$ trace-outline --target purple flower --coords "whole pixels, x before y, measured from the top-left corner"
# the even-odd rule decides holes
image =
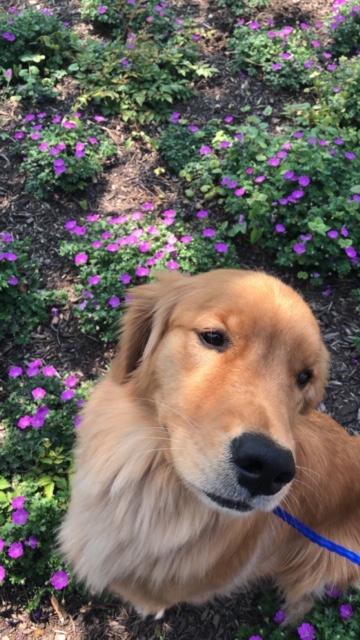
[[[145,277],[149,275],[150,271],[150,270],[148,267],[140,266],[136,268],[135,272],[136,276],[141,277]]]
[[[69,583],[69,578],[68,574],[64,571],[56,571],[51,577],[50,581],[53,587],[58,590],[61,590],[67,587]]]
[[[275,614],[273,619],[276,624],[282,624],[286,619],[286,613],[284,610],[280,609]]]
[[[200,129],[200,127],[198,125],[194,124],[190,124],[188,127],[188,128],[191,133],[195,133],[199,131]]]
[[[67,170],[67,166],[63,159],[59,159],[61,158],[54,160],[53,166],[55,174],[58,176],[66,172]]]
[[[58,375],[58,373],[56,369],[53,365],[47,365],[43,368],[42,372],[45,377],[54,377]]]
[[[216,230],[212,228],[205,228],[204,230],[203,228],[202,235],[205,237],[211,238],[216,236]]]
[[[349,231],[344,225],[341,229],[341,235],[344,237],[349,237]]]
[[[286,233],[286,228],[283,224],[279,223],[275,225],[275,229],[276,233],[277,233],[281,234]]]
[[[24,415],[19,418],[17,425],[19,428],[23,430],[27,428],[31,425],[31,417],[28,415]]]
[[[166,263],[166,267],[171,270],[177,270],[181,267],[180,266],[178,262],[174,260],[170,260],[170,261]]]
[[[249,26],[252,30],[256,30],[260,29],[261,26],[259,22],[255,20],[254,20],[249,23]]]
[[[73,388],[77,385],[79,381],[76,375],[71,374],[65,378],[64,382],[66,387],[69,388]]]
[[[20,281],[19,280],[16,276],[10,276],[7,281],[10,286],[14,286],[18,285]],[[355,196],[352,198],[355,199]]]
[[[300,255],[306,252],[306,247],[304,244],[300,243],[295,243],[297,244],[293,245],[293,250],[296,254]]]
[[[334,142],[335,144],[340,146],[344,144],[345,142],[345,140],[343,138],[339,137],[334,140]]]
[[[300,139],[304,137],[304,132],[300,130],[296,132],[293,135],[294,138],[299,139]]]
[[[14,137],[16,140],[20,140],[24,139],[26,134],[25,133],[24,131],[20,131],[20,130],[15,132]]]
[[[6,31],[1,34],[3,38],[9,42],[13,42],[17,39],[16,36],[16,35],[11,32],[7,31]]]
[[[22,557],[24,553],[23,543],[19,542],[13,542],[10,546],[8,550],[8,554],[12,559],[16,559]]]
[[[331,230],[327,232],[327,236],[332,239],[337,239],[339,236],[339,232],[336,230]]]
[[[314,65],[314,61],[311,59],[309,59],[304,62],[304,68],[309,69],[313,67]]]
[[[234,120],[234,116],[230,114],[224,117],[224,122],[227,124],[232,124]]]
[[[5,579],[6,575],[6,571],[3,565],[0,565],[0,583],[2,583]]]
[[[37,537],[33,535],[31,535],[26,541],[26,543],[30,548],[35,549],[39,547],[40,545],[40,543]]]
[[[314,627],[314,626],[309,623],[304,622],[301,626],[297,629],[299,637],[302,640],[316,640],[316,631]]]
[[[275,71],[279,71],[283,68],[282,67],[281,63],[277,62],[278,63],[273,63],[272,66],[272,70]]]
[[[150,251],[151,249],[151,242],[147,241],[142,243],[139,245],[139,251],[142,253],[146,253]]]
[[[81,252],[76,255],[74,260],[76,265],[78,266],[86,264],[88,261],[88,256],[85,252]]]
[[[144,211],[150,211],[154,210],[154,203],[149,201],[143,203],[142,208]],[[164,212],[165,214],[167,213],[165,212]],[[176,212],[175,213],[176,215]]]
[[[95,286],[101,282],[101,276],[99,275],[88,276],[88,284],[91,286]]]
[[[25,509],[21,508],[23,509],[16,509],[12,514],[12,520],[15,524],[20,525],[25,525],[29,517],[29,512]]]
[[[278,166],[281,164],[281,160],[278,157],[274,156],[275,157],[271,157],[268,161],[268,164],[271,166],[277,167]]]
[[[13,509],[23,509],[25,504],[26,498],[26,497],[21,495],[12,499],[11,504]]]
[[[67,402],[71,401],[74,398],[75,394],[75,390],[73,389],[66,389],[61,393],[61,397],[60,395],[62,401]]]
[[[237,188],[234,192],[234,195],[238,197],[241,197],[245,195],[246,193],[246,189],[243,187],[239,187],[241,188]]]
[[[185,235],[181,237],[180,240],[182,243],[187,244],[191,243],[193,240],[193,236],[189,235]]]
[[[255,182],[256,184],[260,184],[262,183],[266,180],[266,176],[264,175],[260,175],[255,178]]]
[[[350,161],[351,161],[355,160],[356,156],[356,154],[354,152],[350,151],[344,153],[344,157]]]
[[[308,143],[308,144],[312,145],[316,145],[317,143],[317,138],[314,136],[310,136],[307,141]]]
[[[207,155],[212,153],[213,151],[212,147],[207,145],[202,145],[199,151],[200,155]]]
[[[263,637],[259,635],[254,635],[250,636],[248,640],[263,640]]]
[[[335,585],[327,585],[325,588],[325,592],[328,597],[336,599],[341,597],[342,593],[342,591]]]
[[[354,259],[356,259],[358,255],[356,249],[352,246],[350,246],[345,248],[345,252],[348,257],[353,260]]]
[[[64,120],[62,123],[62,127],[66,129],[73,129],[77,127],[77,123],[75,121],[71,120]]]
[[[99,141],[98,140],[95,136],[89,136],[88,139],[89,144],[93,145],[98,144]]]
[[[86,147],[85,143],[79,141],[79,142],[76,143],[75,148],[75,157],[80,158],[81,158],[85,157],[86,153],[85,148]]]
[[[23,368],[19,366],[11,366],[8,371],[8,374],[10,378],[16,378],[23,375]]]
[[[221,243],[215,243],[215,250],[219,253],[227,253],[229,248],[229,245],[226,243],[219,242]]]
[[[202,219],[207,218],[209,214],[207,210],[200,210],[196,213],[196,217],[200,219]]]
[[[176,112],[173,112],[170,118],[170,122],[174,124],[178,123],[181,117],[181,114],[182,113],[174,111]]]
[[[107,13],[108,9],[109,8],[105,5],[99,5],[98,8],[98,13],[101,15],[103,15]]]
[[[34,399],[35,400],[39,400],[43,399],[46,395],[47,393],[45,389],[41,387],[38,387],[32,390],[32,395]]]
[[[354,614],[354,610],[351,604],[347,603],[340,606],[339,611],[341,619],[344,621],[350,620],[353,616]]]
[[[310,177],[305,175],[303,175],[299,177],[298,182],[300,186],[305,187],[309,185],[311,181]]]
[[[77,430],[80,427],[83,419],[83,416],[79,414],[77,414],[74,419],[74,426]]]
[[[39,144],[39,150],[43,152],[48,151],[49,147],[49,143],[47,142],[43,142]]]
[[[108,302],[109,306],[114,309],[119,307],[120,305],[120,300],[118,296],[114,295],[108,300]]]
[[[101,123],[107,120],[107,118],[102,115],[95,115],[94,118],[95,122],[100,123]]]
[[[119,279],[122,283],[126,285],[131,283],[132,279],[131,275],[126,273],[126,274],[121,275]]]

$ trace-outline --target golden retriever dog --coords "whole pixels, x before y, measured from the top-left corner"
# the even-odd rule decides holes
[[[360,440],[349,435],[329,417],[314,410],[322,398],[328,372],[328,357],[317,322],[308,306],[294,290],[274,277],[255,271],[219,270],[190,277],[174,273],[161,274],[156,282],[134,288],[124,320],[119,349],[106,376],[97,385],[85,407],[76,450],[71,504],[60,534],[61,548],[77,575],[93,593],[107,590],[132,603],[141,614],[158,614],[179,602],[201,603],[213,597],[226,594],[264,578],[272,578],[284,595],[289,623],[302,616],[329,583],[345,587],[360,580],[360,567],[309,542],[271,512],[279,504],[319,533],[360,552]]]

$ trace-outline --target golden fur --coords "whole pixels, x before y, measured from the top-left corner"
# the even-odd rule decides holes
[[[144,614],[154,614],[179,602],[202,602],[216,595],[225,594],[265,577],[271,577],[284,594],[290,622],[311,606],[313,595],[321,595],[327,582],[347,587],[360,579],[360,568],[309,542],[270,513],[280,503],[320,533],[360,552],[360,439],[352,438],[328,416],[313,410],[322,398],[328,370],[328,357],[314,316],[300,295],[277,279],[259,272],[220,270],[191,277],[163,273],[157,282],[134,288],[124,322],[120,348],[107,375],[99,382],[85,408],[75,456],[76,469],[70,506],[60,536],[62,550],[78,576],[93,592],[112,591],[131,603]],[[296,462],[296,478],[275,495],[254,498],[251,512],[241,513],[215,505],[202,492],[226,486],[228,492],[236,491],[229,484],[228,442],[246,431],[260,432],[293,452]],[[211,329],[224,330],[231,336],[231,347],[222,353],[202,345],[197,332]],[[312,369],[313,377],[303,390],[296,383],[296,377],[303,369]]]

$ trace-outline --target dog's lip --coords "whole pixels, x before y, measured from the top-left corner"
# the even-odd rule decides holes
[[[221,496],[208,492],[204,492],[207,497],[220,506],[229,509],[244,512],[250,511],[254,508],[245,501],[235,500]]]

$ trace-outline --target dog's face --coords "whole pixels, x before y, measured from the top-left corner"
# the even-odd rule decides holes
[[[230,270],[220,270],[188,278],[178,275],[165,275],[156,283],[134,289],[130,308],[126,315],[120,352],[114,362],[113,373],[120,383],[130,378],[139,396],[148,399],[153,406],[163,431],[154,432],[154,438],[159,437],[159,449],[165,449],[169,460],[185,483],[213,508],[227,509],[235,513],[246,513],[253,509],[271,510],[283,499],[295,474],[295,459],[293,427],[298,415],[316,406],[321,399],[327,375],[328,358],[317,323],[308,306],[296,292],[276,279],[261,273]]]

